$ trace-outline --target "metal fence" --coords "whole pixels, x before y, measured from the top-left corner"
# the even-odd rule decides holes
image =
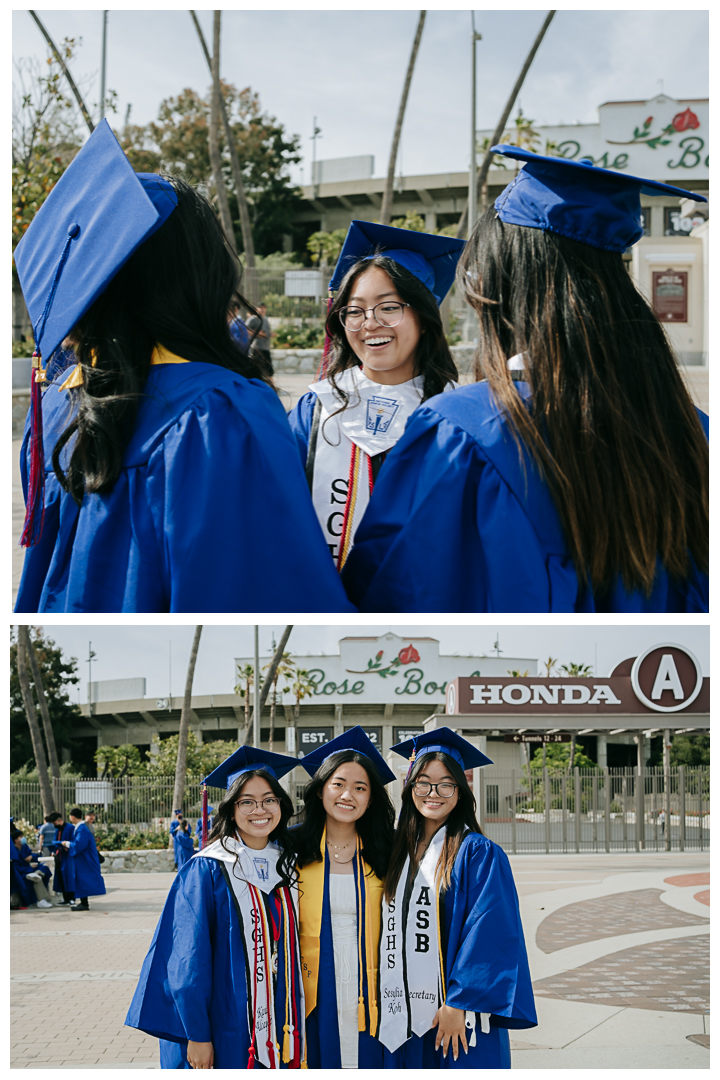
[[[677,767],[666,772],[661,768],[648,768],[640,775],[636,769],[575,769],[568,773],[545,769],[528,777],[526,770],[477,770],[474,780],[479,820],[484,832],[509,853],[607,852],[653,850],[709,850],[710,838],[709,767]]]
[[[67,817],[69,810],[76,806],[86,810],[91,808],[96,811],[98,821],[103,824],[133,826],[137,829],[149,828],[172,816],[174,777],[126,777],[121,779],[65,778],[53,782],[55,808]],[[39,783],[35,782],[10,783],[11,816],[37,824],[43,820],[43,814]],[[195,818],[201,815],[201,800],[200,777],[187,776],[182,811],[188,818]],[[224,793],[221,789],[208,788],[208,802],[216,807]]]
[[[562,773],[547,769],[527,776],[526,770],[476,770],[473,787],[478,805],[478,819],[485,833],[509,853],[606,852],[652,850],[709,850],[710,840],[709,767],[677,767],[666,772],[661,768],[649,768],[639,775],[637,769],[577,769]],[[64,778],[54,782],[55,807],[66,815],[75,806],[96,809],[99,822],[147,829],[172,816],[173,777],[127,777],[109,780]],[[38,782],[10,783],[11,815],[38,824],[43,814]],[[200,777],[187,777],[182,810],[188,818],[201,816]],[[288,778],[285,783],[300,810],[304,786]],[[216,806],[225,792],[208,788],[209,803]]]

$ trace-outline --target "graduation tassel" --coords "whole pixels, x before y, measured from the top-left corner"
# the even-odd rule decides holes
[[[37,543],[42,533],[44,518],[44,501],[45,471],[42,414],[42,394],[41,385],[46,381],[40,350],[36,347],[32,359],[32,370],[30,416],[30,432],[29,441],[30,459],[26,513],[23,531],[20,540],[20,546],[31,547]]]
[[[415,737],[413,740],[413,747],[412,752],[409,759],[409,767],[406,774],[405,781],[406,785],[416,759],[416,744],[417,740]]]
[[[290,927],[289,906],[285,891],[281,889],[280,896],[284,919],[284,934],[283,938],[285,979],[285,1023],[283,1027],[284,1034],[282,1052],[282,1060],[286,1065],[291,1059],[290,1033],[291,1029],[290,1019],[291,1001],[291,982],[289,966],[292,961],[289,944]]]
[[[330,362],[330,355],[332,344],[330,338],[326,330],[323,352],[320,364],[316,372],[315,381],[319,381],[326,378]],[[329,313],[333,300],[332,295],[332,291],[329,287],[326,303],[326,313]]]
[[[201,841],[201,848],[206,847],[208,836],[208,804],[207,785],[203,785],[202,794],[202,818]]]

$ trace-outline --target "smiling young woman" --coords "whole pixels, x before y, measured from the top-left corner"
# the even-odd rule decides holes
[[[398,440],[410,415],[424,400],[453,387],[458,373],[444,333],[438,305],[450,289],[463,244],[455,239],[359,222],[352,222],[330,286],[338,289],[327,319],[327,333],[333,348],[327,377],[313,383],[289,416],[299,445],[318,518],[338,569],[342,569],[385,457]]]
[[[296,765],[296,759],[243,746],[205,780],[209,785],[227,787],[227,793],[219,805],[207,846],[180,868],[169,894],[149,952],[125,1023],[160,1039],[160,1068],[299,1068],[304,1054],[302,990],[296,908],[297,894],[294,855],[286,827],[293,812],[292,802],[277,780]]]
[[[304,792],[305,809],[301,826],[291,834],[298,851],[300,942],[306,1004],[307,1068],[383,1068],[383,1050],[377,1039],[377,965],[383,880],[392,843],[394,812],[384,786],[395,777],[360,727],[355,727],[301,760],[312,777]]]
[[[384,1068],[510,1068],[508,1029],[533,1027],[537,1023],[516,892],[506,854],[481,833],[465,771],[492,762],[450,728],[440,728],[391,748],[412,762],[403,792],[397,834],[385,882],[379,982],[379,1038],[385,1049]]]

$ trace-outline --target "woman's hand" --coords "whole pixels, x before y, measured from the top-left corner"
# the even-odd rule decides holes
[[[189,1063],[193,1069],[209,1069],[213,1068],[214,1054],[213,1044],[210,1042],[196,1042],[189,1039],[187,1047],[187,1058]]]
[[[465,1011],[443,1004],[434,1016],[431,1027],[438,1027],[435,1045],[436,1050],[442,1046],[443,1052],[443,1057],[447,1057],[448,1051],[452,1042],[453,1060],[458,1061],[459,1050],[458,1041],[462,1043],[466,1055],[468,1051],[465,1030]]]
[[[66,847],[67,848],[69,848],[70,844],[70,841],[64,840],[66,841],[61,841],[62,845]]]

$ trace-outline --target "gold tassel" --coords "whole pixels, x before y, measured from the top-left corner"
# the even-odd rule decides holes
[[[284,1036],[283,1043],[282,1060],[284,1063],[288,1063],[291,1057],[290,1050],[290,1032],[289,1025],[285,1024],[284,1027]]]
[[[361,994],[358,1005],[358,1031],[363,1033],[366,1029],[366,1021],[364,999]]]

